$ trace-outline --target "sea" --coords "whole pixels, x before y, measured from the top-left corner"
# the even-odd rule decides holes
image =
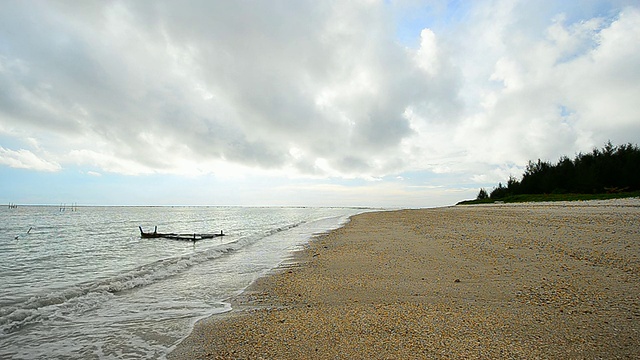
[[[239,294],[256,279],[291,258],[293,251],[303,248],[313,236],[343,226],[352,215],[370,210],[359,208],[250,207],[158,207],[6,206],[0,210],[0,359],[162,359],[189,334],[197,320],[231,310],[228,299]],[[148,231],[184,233],[215,233],[224,232],[225,236],[193,242],[158,238],[141,238],[138,226]]]

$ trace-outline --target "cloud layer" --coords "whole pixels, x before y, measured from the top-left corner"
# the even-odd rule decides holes
[[[587,1],[573,6],[552,1],[480,1],[463,11],[449,12],[442,1],[418,6],[365,0],[352,2],[338,1],[214,2],[208,1],[82,2],[7,2],[0,18],[0,165],[50,171],[72,166],[123,174],[180,173],[194,174],[259,171],[303,177],[376,178],[410,172],[455,173],[471,182],[503,180],[529,160],[540,157],[551,160],[612,141],[640,143],[640,10],[633,2]],[[398,40],[398,31],[410,12],[434,12],[437,21],[425,15],[426,22],[415,28],[415,45]]]

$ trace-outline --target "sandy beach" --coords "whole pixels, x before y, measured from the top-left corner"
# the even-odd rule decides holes
[[[306,250],[296,253],[292,260],[256,282],[232,302],[234,311],[199,321],[193,331],[167,358],[172,359],[493,359],[628,359],[640,357],[640,199],[606,201],[513,205],[459,206],[444,208],[367,213],[355,216],[346,226],[314,239]]]

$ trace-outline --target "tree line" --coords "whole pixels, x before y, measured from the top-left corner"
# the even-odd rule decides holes
[[[511,175],[505,186],[501,182],[489,194],[485,189],[481,189],[476,200],[491,199],[498,200],[509,196],[525,194],[593,194],[619,192],[628,192],[640,190],[640,150],[637,145],[630,144],[614,146],[609,141],[602,149],[595,149],[589,153],[580,153],[572,160],[563,155],[555,165],[538,159],[537,162],[529,161],[525,171],[520,182]]]

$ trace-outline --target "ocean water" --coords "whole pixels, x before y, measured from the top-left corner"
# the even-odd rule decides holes
[[[348,221],[348,217],[367,210],[348,208],[262,208],[240,207],[90,207],[66,208],[39,206],[23,206],[16,209],[0,208],[0,358],[21,359],[162,359],[171,348],[188,335],[197,319],[230,310],[225,300],[239,293],[253,281],[275,267],[303,245],[315,234],[337,228]],[[159,232],[196,233],[216,233],[223,229],[226,236],[196,242],[140,238],[138,225],[148,231],[157,225]]]

